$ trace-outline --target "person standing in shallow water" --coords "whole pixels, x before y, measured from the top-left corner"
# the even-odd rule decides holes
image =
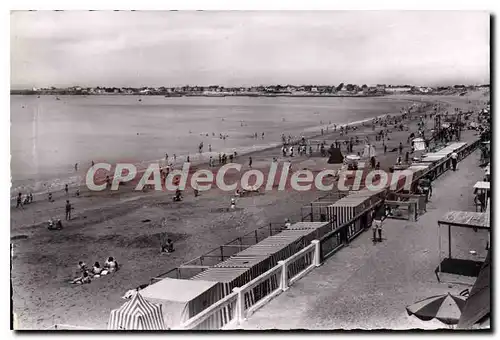
[[[22,199],[22,195],[20,191],[18,194],[16,208],[23,208]]]

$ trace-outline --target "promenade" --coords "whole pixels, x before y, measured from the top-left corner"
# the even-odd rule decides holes
[[[439,283],[434,271],[439,264],[437,219],[450,210],[475,211],[473,200],[473,186],[478,180],[482,180],[484,172],[478,165],[480,151],[476,151],[458,164],[457,172],[449,171],[433,182],[434,192],[425,214],[416,222],[388,219],[384,225],[383,243],[372,244],[371,230],[363,233],[348,246],[335,254],[322,265],[297,282],[287,291],[275,298],[240,325],[238,329],[310,329],[314,330],[337,329],[405,329],[416,328],[427,329],[446,328],[447,326],[435,320],[425,322],[407,315],[405,306],[430,296],[449,293],[457,294],[466,288],[470,289],[474,281],[463,277],[453,277],[448,274],[441,277],[443,282]],[[471,229],[452,228],[452,257],[484,261],[487,252],[485,248],[488,233],[483,231],[475,232]],[[447,253],[447,231],[442,238],[442,258]],[[471,255],[469,250],[475,250],[477,254]]]

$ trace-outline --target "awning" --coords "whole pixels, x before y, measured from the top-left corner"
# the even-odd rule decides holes
[[[483,229],[490,229],[490,224],[487,217],[486,213],[475,212],[465,211],[451,211],[447,213],[442,217],[438,220],[438,224],[445,225],[460,227],[472,228]]]
[[[490,291],[491,292],[490,284],[491,276],[491,253],[489,250],[486,259],[475,283],[471,290],[464,309],[457,325],[457,329],[468,329],[473,327],[478,322],[482,322],[490,317],[491,301]]]
[[[475,189],[485,189],[490,190],[490,182],[480,181],[478,181],[474,186]]]

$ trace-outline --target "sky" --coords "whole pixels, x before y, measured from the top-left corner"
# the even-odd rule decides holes
[[[336,85],[342,82],[362,85],[384,84],[440,85],[489,83],[490,41],[490,18],[488,12],[454,11],[239,11],[119,11],[40,11],[36,12],[14,11],[11,15],[11,87],[15,89],[54,86],[114,86],[118,87],[206,85],[241,86],[280,84],[305,84]]]

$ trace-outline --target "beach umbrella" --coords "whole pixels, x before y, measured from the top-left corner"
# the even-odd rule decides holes
[[[108,330],[164,330],[166,329],[161,305],[151,303],[143,298],[138,292],[134,297],[119,308],[111,311],[108,326]]]
[[[458,323],[461,314],[465,306],[466,298],[461,296],[457,296],[446,293],[448,294],[429,297],[406,307],[406,309],[409,315],[413,315],[422,320],[427,321],[434,319],[434,318],[448,325],[453,325]]]

